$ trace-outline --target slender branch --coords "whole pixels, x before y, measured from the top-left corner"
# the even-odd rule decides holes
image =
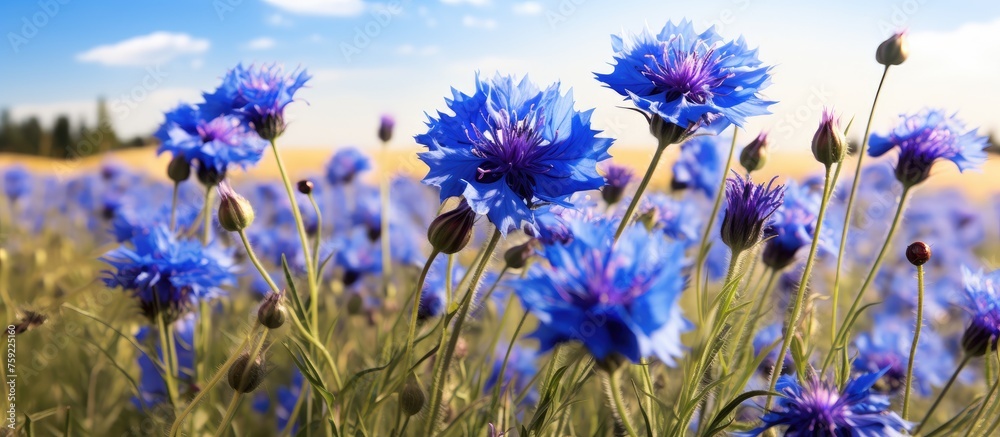
[[[909,402],[912,386],[913,370],[917,348],[923,320],[924,290],[924,272],[922,264],[917,266],[918,292],[918,297],[916,313],[916,320],[915,329],[910,351],[905,382],[906,383],[902,409],[902,416],[903,420],[908,420]]]

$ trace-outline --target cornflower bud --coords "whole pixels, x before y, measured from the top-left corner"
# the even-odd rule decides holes
[[[226,230],[232,232],[242,231],[251,225],[255,217],[253,209],[247,200],[243,197],[236,193],[228,183],[221,183],[219,186],[219,192],[221,196],[221,200],[218,212],[218,217],[220,225]]]
[[[754,140],[743,149],[740,155],[740,163],[746,170],[749,174],[764,167],[767,160],[767,148],[768,144],[766,132],[761,132]]]
[[[926,243],[917,241],[907,247],[905,255],[908,261],[915,266],[920,266],[928,262],[931,257],[931,249]]]
[[[176,183],[182,182],[188,179],[191,173],[191,167],[189,162],[183,156],[179,154],[174,156],[168,165],[167,170],[167,174],[170,179]]]
[[[391,115],[383,114],[380,120],[380,125],[378,131],[378,137],[384,144],[390,141],[392,137],[395,121]]]
[[[895,65],[899,65],[906,61],[908,57],[909,49],[905,31],[901,31],[896,33],[881,43],[876,50],[876,59],[878,63],[886,66]]]
[[[259,308],[257,314],[258,320],[261,324],[269,329],[278,329],[284,324],[286,316],[285,313],[285,308],[282,302],[284,296],[279,293],[272,293],[267,295],[264,301]]]
[[[814,156],[817,161],[827,166],[830,166],[843,160],[847,150],[847,142],[839,125],[839,120],[832,109],[826,108],[823,113],[820,125],[814,135],[812,142],[812,151]]]
[[[252,363],[248,354],[244,353],[236,360],[230,368],[227,375],[227,381],[231,388],[240,393],[249,393],[253,391],[260,385],[264,378],[266,373],[262,359],[259,355]]]
[[[470,242],[476,214],[471,208],[466,200],[462,198],[458,206],[453,210],[443,213],[434,219],[428,229],[428,239],[435,250],[445,254],[453,254],[462,250]]]

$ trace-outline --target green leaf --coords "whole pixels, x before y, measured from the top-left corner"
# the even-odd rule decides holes
[[[288,294],[293,305],[295,311],[299,314],[299,318],[305,328],[311,332],[309,319],[306,315],[306,311],[301,301],[293,280],[285,255],[282,253],[282,267],[288,289]]]
[[[643,418],[647,436],[653,436],[653,432],[649,417],[643,406],[642,400],[639,396],[639,391],[636,385],[634,380],[630,378],[630,381],[633,387],[637,401],[641,414]]]
[[[712,436],[726,429],[731,423],[724,425],[722,423],[737,407],[747,400],[760,396],[783,396],[782,394],[765,390],[753,390],[742,393],[725,405],[716,415],[709,426],[708,437]]]

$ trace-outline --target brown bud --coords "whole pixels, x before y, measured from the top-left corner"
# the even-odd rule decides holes
[[[434,219],[428,229],[428,239],[435,250],[445,254],[453,254],[459,252],[468,244],[471,238],[476,215],[463,197],[458,206],[453,210],[443,213]]]
[[[917,241],[907,247],[905,254],[908,261],[915,266],[920,266],[928,262],[931,257],[931,249],[926,243]]]
[[[312,193],[314,187],[313,183],[309,180],[300,180],[297,184],[297,188],[299,192],[303,194],[308,195]]]
[[[168,177],[173,181],[177,183],[183,182],[189,178],[191,174],[191,167],[189,162],[183,156],[179,154],[174,156],[168,165],[167,172]]]
[[[248,201],[243,197],[235,193],[228,183],[220,183],[219,188],[221,200],[218,212],[218,219],[221,226],[226,230],[232,232],[241,231],[249,227],[255,217],[253,209]]]
[[[905,32],[897,32],[879,45],[876,51],[876,59],[878,63],[886,66],[895,65],[899,65],[906,61],[909,50],[908,43]]]
[[[756,139],[755,139],[743,149],[740,155],[740,162],[749,174],[764,167],[767,160],[767,146],[768,144],[766,132],[761,132]]]
[[[399,395],[400,409],[408,416],[413,416],[421,411],[425,403],[425,394],[415,379],[411,376],[400,390]]]
[[[520,245],[512,247],[505,252],[504,257],[506,264],[508,268],[517,269],[523,268],[527,262],[535,253],[538,244],[537,240],[532,239]]]
[[[832,109],[826,108],[823,113],[820,125],[814,135],[812,142],[812,151],[814,156],[817,161],[827,166],[830,166],[843,160],[846,154],[847,148],[847,142],[840,128],[838,119]]]
[[[282,302],[283,295],[278,293],[269,293],[259,308],[257,314],[258,320],[261,324],[269,329],[275,329],[279,328],[284,324],[286,316],[285,313],[285,308]]]
[[[227,375],[227,380],[231,388],[240,393],[248,393],[253,391],[260,385],[264,378],[266,373],[264,368],[263,361],[259,355],[252,363],[248,354],[242,354],[233,364],[230,368]]]

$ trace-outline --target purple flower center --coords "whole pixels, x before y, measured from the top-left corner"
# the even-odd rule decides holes
[[[811,388],[803,392],[797,404],[802,411],[803,417],[807,417],[811,423],[810,428],[815,431],[824,430],[831,430],[835,429],[844,412],[843,409],[844,405],[840,403],[841,396],[838,391],[830,388],[821,383],[817,383]]]
[[[704,105],[712,94],[712,89],[718,89],[730,75],[717,75],[717,60],[713,55],[715,49],[708,49],[704,55],[700,55],[694,51],[686,53],[676,48],[666,48],[663,58],[666,62],[662,64],[657,61],[657,57],[652,55],[646,55],[653,62],[645,64],[644,71],[639,72],[655,84],[654,93],[666,93],[666,100],[671,101],[682,97],[689,101]]]
[[[200,123],[196,129],[203,142],[207,143],[215,141],[219,141],[233,146],[237,143],[236,138],[238,135],[238,123],[226,116],[220,116],[206,123]]]
[[[534,175],[547,172],[551,166],[540,163],[538,158],[543,152],[542,147],[551,143],[542,137],[541,133],[544,119],[533,110],[524,118],[518,120],[515,113],[513,117],[505,110],[501,110],[488,122],[489,130],[484,132],[474,126],[469,138],[473,145],[472,155],[484,159],[476,171],[475,180],[480,183],[489,184],[505,179],[510,189],[531,205],[534,194],[535,180]]]

